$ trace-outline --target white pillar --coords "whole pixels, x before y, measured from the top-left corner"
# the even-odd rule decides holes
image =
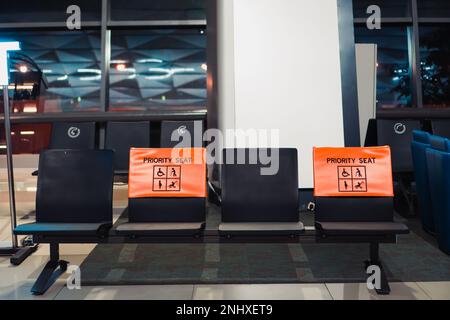
[[[312,146],[344,146],[344,140],[340,62],[337,0],[316,0],[312,1],[290,0],[215,0],[211,7],[208,19],[209,73],[208,83],[209,93],[209,126],[223,129],[280,129],[280,147],[296,147],[299,151],[299,179],[301,188],[313,188],[312,161]],[[229,147],[235,145],[235,141],[226,141],[225,145]]]

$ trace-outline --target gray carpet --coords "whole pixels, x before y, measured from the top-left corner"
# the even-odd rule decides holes
[[[188,284],[261,283],[304,283],[327,282],[364,282],[366,278],[363,261],[368,258],[368,244],[322,244],[308,243],[306,244],[102,244],[97,246],[81,265],[82,281],[83,285],[133,285],[156,284]],[[434,239],[421,231],[418,220],[409,220],[408,224],[412,230],[411,234],[399,237],[397,244],[381,244],[381,253],[390,281],[450,281],[450,257],[439,251]],[[217,207],[211,206],[208,211],[207,228],[215,228],[220,218]],[[302,214],[302,221],[311,226],[313,218],[311,214]]]

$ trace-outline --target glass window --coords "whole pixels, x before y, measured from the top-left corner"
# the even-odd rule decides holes
[[[411,76],[409,61],[407,31],[407,27],[394,26],[385,26],[380,30],[369,30],[364,26],[355,27],[355,43],[373,43],[377,44],[377,66],[377,106],[381,108],[412,107]]]
[[[111,19],[114,20],[195,20],[206,19],[206,0],[154,0],[150,1],[134,0],[111,0]]]
[[[424,107],[433,108],[442,108],[450,106],[450,45],[449,41],[450,30],[450,26],[446,25],[440,25],[438,26],[420,26],[420,31],[421,73],[422,79],[423,101]]]
[[[7,5],[3,5],[0,11],[0,23],[40,22],[62,22],[66,21],[70,14],[67,14],[67,8],[72,5],[78,5],[81,10],[81,17],[82,21],[101,21],[101,0],[47,0],[43,1],[29,0],[22,0],[20,1],[9,1]]]
[[[410,4],[410,0],[353,0],[354,18],[364,18],[370,16],[367,13],[367,8],[372,5],[378,5],[381,10],[381,17],[410,17],[411,15]]]
[[[180,29],[113,31],[112,36],[112,43],[110,81],[110,111],[149,110],[153,108],[160,108],[166,106],[176,107],[191,106],[206,106],[206,37],[204,29]]]
[[[12,112],[17,113],[69,112],[74,111],[95,111],[100,110],[100,87],[101,73],[100,69],[101,51],[100,33],[96,31],[25,31],[23,32],[0,32],[0,39],[17,41],[21,42],[22,51],[10,52],[10,95],[13,105]],[[0,100],[0,112],[3,112],[3,100]]]
[[[51,124],[45,123],[39,124],[13,124],[11,128],[11,137],[13,154],[39,154],[43,150],[48,149],[50,141],[51,129]],[[6,154],[6,143],[4,125],[0,123],[0,154]]]
[[[419,17],[450,17],[450,1],[446,0],[418,0],[418,11]]]

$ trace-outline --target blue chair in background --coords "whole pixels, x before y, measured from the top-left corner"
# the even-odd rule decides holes
[[[429,188],[428,173],[426,150],[431,147],[430,142],[430,134],[424,131],[414,130],[413,133],[413,140],[411,146],[415,178],[419,212],[423,228],[427,232],[433,234],[435,233],[435,225],[431,205],[431,197]]]
[[[450,254],[450,152],[450,141],[444,138],[435,136],[430,136],[430,143],[432,147],[426,150],[430,192],[431,198],[433,217],[435,224],[435,229],[440,249],[445,253]]]

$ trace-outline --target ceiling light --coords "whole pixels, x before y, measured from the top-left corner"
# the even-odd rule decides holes
[[[33,131],[20,131],[20,134],[23,135],[33,135],[36,133]]]
[[[29,71],[27,66],[26,65],[22,65],[19,67],[19,70],[21,73],[25,73]]]

